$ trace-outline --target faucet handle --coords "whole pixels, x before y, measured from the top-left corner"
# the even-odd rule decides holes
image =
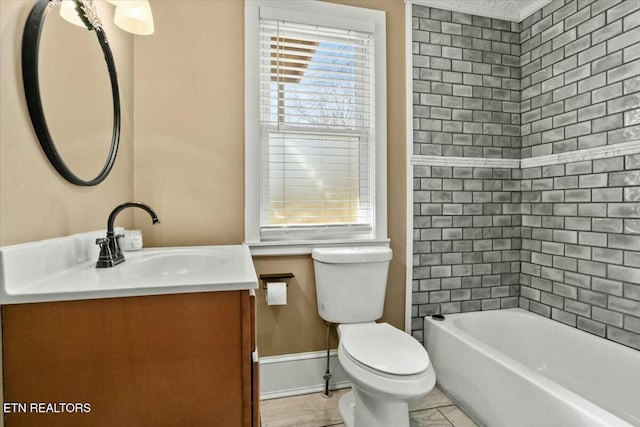
[[[101,237],[103,238],[96,238],[96,242],[95,240],[96,245],[103,246],[103,245],[108,243],[109,241],[110,240],[106,237]]]
[[[109,243],[109,238],[105,237],[96,239],[96,244],[99,245],[100,249],[99,255],[96,267],[100,268],[105,267],[109,267],[113,266],[113,258],[111,249]]]

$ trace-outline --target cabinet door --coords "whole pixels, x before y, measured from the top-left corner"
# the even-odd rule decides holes
[[[5,402],[55,404],[45,409],[61,409],[60,403],[88,403],[91,412],[34,413],[29,406],[26,414],[15,411],[6,415],[7,427],[140,426],[247,426],[251,424],[251,416],[243,405],[244,395],[243,373],[251,366],[245,355],[243,310],[249,293],[237,291],[170,295],[15,305],[3,306],[4,390]]]
[[[259,378],[259,362],[257,358],[258,354],[256,346],[256,317],[255,296],[251,296],[249,299],[248,315],[248,324],[244,329],[245,333],[249,333],[250,353],[251,360],[250,383],[248,387],[251,403],[250,414],[253,427],[261,427],[259,407],[260,401]]]

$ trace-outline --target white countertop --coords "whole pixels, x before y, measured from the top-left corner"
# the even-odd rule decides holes
[[[257,289],[258,281],[248,246],[234,245],[152,248],[132,252],[125,252],[125,262],[115,267],[107,268],[94,268],[98,253],[94,244],[97,233],[86,233],[68,237],[0,248],[0,305],[11,304],[135,296]]]

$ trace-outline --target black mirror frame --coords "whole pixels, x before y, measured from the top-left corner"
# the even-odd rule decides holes
[[[88,21],[88,29],[95,31],[104,55],[110,77],[113,102],[113,128],[111,144],[107,159],[102,169],[94,179],[84,180],[78,177],[66,164],[57,149],[51,136],[45,118],[41,98],[38,73],[38,55],[40,38],[46,15],[53,5],[59,4],[61,0],[37,0],[26,21],[22,43],[22,61],[23,81],[27,105],[33,127],[42,148],[50,162],[62,177],[71,183],[80,186],[94,186],[102,182],[108,175],[114,165],[119,145],[121,120],[119,90],[114,59],[106,35],[98,18],[93,9],[93,21]],[[86,2],[81,3],[87,8]]]

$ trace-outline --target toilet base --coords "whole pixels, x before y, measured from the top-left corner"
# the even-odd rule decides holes
[[[353,390],[344,394],[339,400],[338,409],[339,409],[339,413],[343,420],[346,427],[354,427],[354,414],[355,398]]]
[[[409,427],[409,415],[408,404],[405,402],[386,402],[373,398],[353,389],[341,397],[339,401],[339,412],[343,420],[346,427]]]

